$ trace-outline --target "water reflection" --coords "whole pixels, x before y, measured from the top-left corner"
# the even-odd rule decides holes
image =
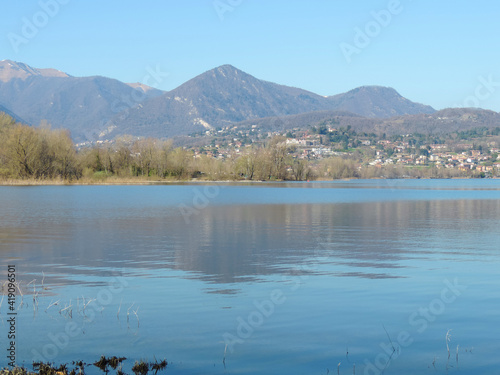
[[[407,277],[408,260],[444,257],[452,259],[456,255],[474,257],[476,238],[487,237],[494,229],[500,206],[499,200],[435,200],[364,202],[319,204],[294,204],[210,205],[193,215],[187,224],[178,209],[169,205],[138,208],[122,200],[114,206],[108,203],[110,210],[117,209],[114,214],[99,215],[103,210],[95,203],[87,201],[87,211],[70,210],[67,206],[53,212],[38,212],[35,206],[20,219],[16,211],[5,211],[2,219],[0,252],[6,257],[13,256],[23,259],[25,274],[36,274],[49,269],[52,277],[65,278],[68,283],[80,282],[78,275],[94,276],[147,274],[148,270],[183,270],[189,277],[201,279],[211,283],[234,283],[264,280],[268,275],[292,273],[298,266],[315,264],[309,272],[325,273],[340,276],[375,278]],[[96,218],[88,218],[88,210],[95,210]],[[445,232],[448,240],[436,247]],[[136,209],[137,215],[131,214]]]
[[[485,191],[476,182],[406,181],[396,183],[363,181],[300,185],[261,184],[253,188],[228,186],[185,222],[178,205],[193,203],[194,190],[201,186],[83,187],[0,188],[0,280],[5,278],[6,263],[15,262],[19,278],[24,286],[36,277],[41,309],[37,312],[27,289],[23,306],[19,311],[20,330],[19,358],[29,364],[35,350],[39,352],[53,344],[51,336],[64,332],[67,322],[76,323],[81,332],[59,351],[55,361],[97,360],[101,354],[117,354],[136,359],[168,356],[171,373],[320,374],[342,362],[341,373],[350,372],[355,361],[357,373],[369,373],[367,361],[373,362],[381,352],[380,342],[388,345],[384,324],[394,341],[399,332],[409,331],[414,341],[385,373],[452,373],[460,370],[446,363],[445,332],[453,327],[453,345],[460,345],[460,369],[466,373],[493,373],[498,366],[498,341],[493,328],[498,322],[498,255],[500,202],[496,185],[488,183]],[[275,306],[275,312],[227,357],[227,368],[223,368],[224,333],[237,334],[241,319],[246,320],[257,308],[255,302],[266,300],[276,288],[286,296],[286,302]],[[445,282],[457,279],[467,289],[421,332],[408,318],[428,307],[439,297]],[[113,277],[122,275],[127,287],[112,296],[112,301],[101,300]],[[93,321],[82,313],[82,301],[96,298]],[[60,310],[73,303],[73,317],[69,317]],[[48,290],[40,290],[43,270]],[[62,305],[44,310],[59,298]]]

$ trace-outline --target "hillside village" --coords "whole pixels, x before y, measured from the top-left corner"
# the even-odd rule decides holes
[[[389,137],[372,134],[358,133],[350,129],[337,128],[323,124],[306,131],[295,129],[284,132],[260,132],[256,125],[246,129],[240,129],[236,126],[190,135],[191,139],[208,138],[209,142],[202,145],[193,147],[195,158],[204,155],[219,159],[228,159],[239,155],[254,144],[261,144],[274,137],[282,137],[294,159],[314,161],[334,156],[346,158],[354,158],[362,161],[362,165],[378,167],[397,165],[411,167],[431,167],[453,169],[464,172],[474,171],[488,175],[500,170],[500,146],[499,127],[492,130],[480,129],[480,131],[457,133],[439,137],[416,134],[409,134]]]

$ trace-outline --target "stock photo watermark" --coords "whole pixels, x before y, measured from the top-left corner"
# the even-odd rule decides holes
[[[254,307],[245,318],[238,316],[236,320],[237,325],[234,333],[226,332],[222,335],[225,345],[225,353],[229,350],[230,354],[234,352],[236,344],[242,344],[253,335],[257,329],[264,325],[265,321],[268,319],[277,311],[279,306],[284,304],[288,298],[287,293],[292,292],[296,292],[304,283],[308,278],[308,274],[301,274],[293,282],[288,291],[283,289],[275,289],[270,292],[268,298],[261,300],[254,300],[253,303]],[[281,278],[285,281],[292,281],[290,280],[286,280],[286,275]],[[301,268],[300,271],[308,271],[304,268]],[[224,357],[224,364],[225,362],[225,355]]]
[[[261,327],[264,324],[265,320],[271,317],[275,311],[277,306],[281,305],[285,302],[287,298],[281,289],[275,289],[270,293],[269,298],[260,301],[256,300],[254,302],[255,309],[251,311],[245,319],[240,316],[236,319],[237,323],[235,334],[227,332],[223,334],[224,343],[231,354],[233,353],[235,344],[243,344],[245,339],[249,339],[257,328]]]
[[[131,91],[130,95],[123,95],[120,100],[115,100],[112,104],[111,108],[114,113],[118,113],[120,112],[129,110],[142,102],[147,96],[146,92],[140,89],[135,90]],[[158,89],[160,85],[169,75],[169,73],[162,70],[160,64],[156,64],[155,69],[148,65],[146,68],[146,74],[140,82],[145,85],[155,89]]]
[[[34,349],[31,350],[32,358],[33,362],[47,362],[56,358],[62,350],[66,349],[69,345],[71,340],[84,333],[83,327],[73,321],[67,321],[61,332],[47,334],[47,342],[40,350]],[[124,288],[128,286],[128,282],[123,277],[113,277],[106,288],[101,289],[97,294],[95,299],[84,300],[83,305],[82,312],[85,322],[92,323],[96,317],[96,313],[103,310],[107,306],[111,304],[117,294],[123,292]]]
[[[7,298],[8,321],[7,319],[8,326],[7,341],[6,341],[8,346],[7,351],[7,362],[9,367],[14,367],[16,363],[16,320],[17,316],[16,307],[16,265],[8,265],[7,270],[7,293],[8,300]]]
[[[231,13],[239,6],[243,3],[243,0],[214,0],[212,4],[214,9],[218,16],[221,22],[225,20],[225,15],[227,12],[231,12]]]
[[[459,284],[458,278],[454,278],[453,282],[447,279],[443,280],[444,286],[438,297],[433,299],[428,305],[421,307],[416,311],[410,314],[408,318],[408,325],[416,329],[416,333],[421,334],[426,331],[430,323],[435,322],[439,316],[445,313],[447,306],[455,302],[458,297],[467,289],[467,286]],[[411,346],[415,339],[415,333],[411,333],[410,330],[401,330],[395,337],[395,342],[393,342],[387,333],[390,342],[381,342],[379,346],[383,350],[372,360],[365,359],[364,375],[380,375],[389,367],[392,362],[400,356],[403,348],[407,348]]]
[[[492,74],[489,74],[487,78],[482,75],[478,77],[478,84],[475,89],[473,94],[466,97],[461,104],[456,104],[452,106],[455,108],[477,108],[481,106],[481,103],[486,101],[490,99],[500,87],[500,81],[496,81]]]
[[[111,111],[115,114],[121,113],[118,119],[122,120],[126,119],[130,112],[130,110],[140,105],[143,101],[147,99],[147,93],[140,88],[129,91],[131,92],[127,95],[123,95],[120,99],[115,99],[111,105]],[[162,83],[170,74],[162,69],[159,63],[154,68],[148,65],[145,69],[146,73],[140,82],[144,85],[148,86],[154,89],[158,89]],[[102,130],[98,137],[102,137],[113,131],[116,127],[112,119],[107,121],[103,120],[100,125]]]
[[[71,0],[41,0],[38,2],[39,10],[29,17],[22,17],[21,21],[22,25],[19,32],[10,32],[7,36],[10,43],[15,53],[19,52],[21,46],[26,45],[38,35],[40,31],[48,25],[51,19],[55,18],[59,13],[63,6],[67,5]]]
[[[354,35],[351,42],[342,42],[339,46],[347,63],[351,63],[353,60],[353,55],[360,55],[372,42],[376,38],[391,24],[395,16],[400,15],[404,10],[404,6],[400,0],[390,0],[384,9],[370,12],[371,20],[367,22],[363,27],[354,27]]]
[[[208,185],[203,187],[203,189],[195,187],[191,205],[181,204],[178,207],[179,210],[186,224],[190,224],[193,215],[197,215],[210,204],[210,201],[218,197],[220,193],[224,186],[214,185]]]

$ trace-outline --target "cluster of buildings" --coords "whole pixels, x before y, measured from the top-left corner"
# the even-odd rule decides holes
[[[379,141],[378,144],[384,146],[377,148],[375,159],[369,161],[369,165],[380,167],[387,165],[397,164],[402,165],[421,165],[434,166],[438,168],[442,168],[457,169],[461,171],[466,171],[475,170],[479,172],[493,172],[495,169],[500,170],[499,148],[491,147],[486,150],[480,149],[474,149],[473,144],[454,144],[453,146],[445,144],[435,144],[420,146],[418,149],[409,147],[408,143],[402,142]],[[453,152],[452,149],[461,149],[467,151]]]
[[[216,141],[212,140],[212,144],[207,146],[195,149],[195,156],[205,154],[211,157],[224,159],[234,157],[245,152],[245,147],[250,147],[252,143],[266,140],[276,136],[285,136],[287,146],[292,150],[294,158],[312,160],[318,160],[334,156],[351,156],[356,149],[362,154],[366,165],[377,167],[392,165],[415,166],[433,166],[439,168],[457,169],[461,171],[468,171],[473,170],[486,173],[500,170],[499,149],[493,143],[486,149],[481,148],[477,149],[472,143],[434,144],[416,146],[411,143],[412,135],[405,135],[400,141],[381,140],[373,137],[351,136],[347,142],[343,144],[329,142],[329,135],[313,133],[305,131],[284,132],[275,132],[259,133],[255,126],[250,129],[239,129],[235,127],[230,127],[218,130]],[[329,133],[336,129],[328,129]]]
[[[241,128],[237,126],[230,126],[218,129],[212,129],[200,134],[190,136],[194,138],[200,136],[206,140],[206,145],[191,148],[196,158],[206,155],[213,158],[222,159],[230,159],[246,153],[247,148],[256,143],[261,144],[276,136],[282,136],[293,158],[315,161],[334,156],[350,157],[357,151],[356,160],[362,159],[364,165],[379,167],[391,165],[414,166],[433,166],[437,168],[457,169],[464,172],[473,170],[486,173],[500,171],[500,164],[498,142],[482,143],[488,147],[476,146],[471,143],[463,143],[453,142],[434,144],[425,144],[421,141],[417,142],[411,134],[404,135],[395,140],[381,139],[373,134],[369,136],[343,130],[340,132],[330,126],[325,129],[326,133],[321,133],[294,129],[284,132],[263,132],[255,125],[249,127]],[[100,144],[105,144],[113,141],[99,141]],[[76,146],[84,147],[88,145],[83,143]]]

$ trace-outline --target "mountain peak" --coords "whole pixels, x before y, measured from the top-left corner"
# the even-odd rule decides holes
[[[394,88],[390,87],[374,85],[364,85],[366,86],[361,86],[351,90],[346,93],[347,94],[360,94],[362,93],[379,94],[398,96],[401,96]]]
[[[233,78],[238,77],[242,78],[241,77],[247,74],[241,70],[238,69],[232,65],[228,64],[224,64],[224,65],[219,66],[208,71],[207,74],[212,75],[216,77],[223,78],[227,78],[231,77]]]
[[[26,64],[20,62],[16,62],[11,60],[2,60],[0,63],[0,82],[7,82],[13,79],[18,79],[25,80],[31,76],[54,77],[70,77],[65,73],[55,69],[40,69],[34,68]]]
[[[345,110],[371,118],[385,118],[402,115],[407,115],[423,113],[431,113],[436,112],[432,107],[409,101],[398,93],[394,88],[381,86],[361,86],[345,93],[336,95],[328,98],[335,104],[337,109]]]
[[[224,64],[224,65],[219,66],[213,69],[214,70],[218,70],[220,73],[221,71],[228,72],[240,72],[242,71],[238,69],[232,65],[228,64]]]
[[[186,82],[174,90],[172,91],[179,91],[184,92],[180,95],[185,95],[184,91],[197,90],[214,90],[212,89],[221,90],[231,90],[231,85],[234,87],[238,86],[248,80],[257,81],[257,79],[229,64],[225,64],[206,71]]]
[[[244,77],[251,77],[247,73],[229,64],[225,64],[211,69],[201,74],[194,78],[196,80],[200,78],[207,79],[226,79],[230,78],[232,79],[236,79]]]

